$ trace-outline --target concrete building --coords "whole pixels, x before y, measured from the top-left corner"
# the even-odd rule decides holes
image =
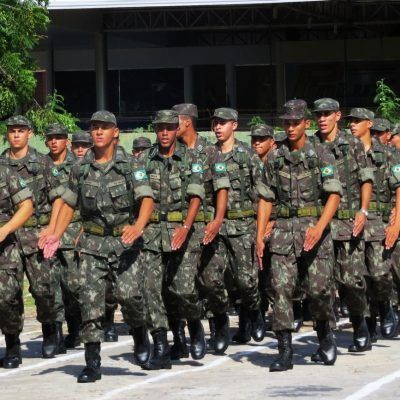
[[[213,108],[226,105],[237,108],[243,117],[258,115],[269,121],[286,99],[297,97],[310,102],[319,97],[328,96],[337,98],[345,109],[354,106],[372,106],[377,80],[382,78],[400,94],[400,1],[336,0],[329,1],[231,0],[50,0],[51,23],[47,40],[42,42],[35,55],[43,71],[40,77],[42,92],[55,89],[64,96],[67,109],[84,119],[95,109],[108,108],[114,112],[129,126],[144,123],[154,110],[168,107],[179,102],[195,102],[199,107],[201,117],[206,121]]]

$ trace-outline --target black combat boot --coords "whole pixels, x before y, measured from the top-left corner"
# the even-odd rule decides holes
[[[243,344],[248,343],[251,339],[251,323],[247,310],[242,306],[240,307],[239,320],[239,325],[238,323],[239,328],[237,332],[232,336],[232,341],[238,343]]]
[[[0,365],[4,368],[9,369],[18,368],[22,362],[19,334],[5,334],[6,349],[5,356],[0,361]]]
[[[190,336],[191,341],[190,348],[190,352],[192,359],[197,360],[204,358],[206,351],[206,343],[203,325],[200,319],[196,320],[188,320],[188,328]]]
[[[255,342],[260,342],[264,339],[265,335],[265,330],[264,321],[262,317],[261,311],[258,308],[257,310],[253,310],[249,311],[249,316],[251,324],[251,336]]]
[[[337,358],[337,348],[333,333],[328,321],[324,321],[316,320],[316,328],[317,334],[319,341],[319,346],[316,353],[312,354],[311,361],[316,362],[322,362],[326,365],[334,365]]]
[[[295,332],[298,332],[302,326],[303,324],[303,315],[302,302],[299,300],[295,301],[293,301],[293,307],[294,323],[293,327]]]
[[[64,343],[64,340],[62,328],[62,322],[56,322],[56,331],[57,347],[56,354],[65,354],[66,352],[66,347]]]
[[[365,318],[369,333],[371,343],[376,343],[378,339],[377,330],[377,316],[371,314],[371,316]]]
[[[220,355],[224,353],[228,347],[230,341],[229,322],[229,318],[226,312],[222,314],[216,314],[214,318],[215,320],[215,336],[214,349],[215,353]]]
[[[379,302],[380,326],[380,330],[383,338],[387,338],[386,339],[395,337],[397,334],[397,321],[392,307],[389,300],[385,302]]]
[[[353,326],[353,344],[348,347],[348,352],[362,352],[366,351],[371,350],[372,347],[371,342],[371,338],[369,328],[367,324],[365,316],[350,316],[350,320]]]
[[[291,331],[287,330],[283,330],[277,331],[275,333],[277,337],[278,343],[279,356],[273,362],[270,366],[270,372],[278,372],[285,371],[289,369],[293,369],[293,364],[292,357],[293,359],[292,339],[292,335]]]
[[[66,349],[74,349],[74,348],[79,346],[80,344],[79,332],[80,326],[80,318],[76,316],[68,316],[70,317],[66,317],[66,319],[68,330],[68,335],[64,338],[64,342]]]
[[[160,329],[152,332],[154,347],[153,356],[145,365],[141,365],[141,368],[145,370],[150,370],[171,369],[171,364],[170,349],[167,338],[167,329]]]
[[[185,328],[186,324],[184,320],[172,320],[168,323],[173,334],[173,344],[171,347],[171,360],[178,360],[182,358],[189,358],[189,353],[185,333]]]
[[[42,346],[42,358],[53,358],[57,353],[58,348],[57,344],[58,344],[57,338],[56,325],[55,323],[49,323],[45,324],[42,324],[43,341]]]
[[[148,337],[148,333],[146,327],[137,327],[132,329],[132,334],[134,341],[134,356],[136,361],[138,365],[143,365],[147,363],[150,359],[151,353],[150,342]]]
[[[216,318],[212,317],[208,319],[208,320],[210,332],[210,337],[207,341],[207,350],[213,350],[215,345],[215,319]]]
[[[101,345],[99,341],[94,343],[85,343],[85,355],[86,367],[82,371],[78,377],[77,380],[78,383],[89,383],[94,382],[101,379],[101,375],[100,368],[101,362],[100,351]]]
[[[115,328],[114,323],[114,318],[115,310],[109,309],[106,308],[106,310],[103,324],[104,336],[104,341],[107,342],[117,342],[118,340],[118,335]]]

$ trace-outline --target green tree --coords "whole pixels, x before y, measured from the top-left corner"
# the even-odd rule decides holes
[[[10,115],[19,107],[25,107],[31,103],[36,85],[34,74],[36,67],[31,55],[32,50],[43,36],[46,30],[49,20],[47,8],[48,0],[0,0],[0,120]]]
[[[377,106],[377,114],[378,114],[392,122],[400,122],[400,99],[392,89],[386,84],[385,85],[384,78],[376,82],[377,87],[376,91],[376,95],[373,101]]]

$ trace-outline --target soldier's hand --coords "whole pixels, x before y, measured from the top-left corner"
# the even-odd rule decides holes
[[[39,237],[38,245],[39,249],[43,249],[47,241],[48,237],[52,235],[53,233],[53,231],[48,227],[46,228],[45,228],[40,232]]]
[[[123,227],[121,239],[122,243],[127,244],[131,244],[136,240],[143,234],[143,230],[139,230],[135,225],[127,225]]]
[[[9,231],[3,227],[1,228],[0,229],[0,243],[4,241],[7,237],[9,235]]]
[[[176,227],[174,231],[172,236],[173,238],[171,245],[172,250],[175,251],[180,249],[186,240],[189,231],[190,230],[186,228],[182,226],[183,227]]]
[[[395,243],[399,236],[399,233],[400,227],[396,227],[395,225],[390,225],[385,229],[386,235],[385,246],[387,250],[388,250],[393,247]]]
[[[49,259],[53,257],[55,254],[60,244],[60,240],[54,235],[50,235],[47,239],[47,240],[43,248],[43,254],[45,259]]]
[[[203,239],[203,244],[206,245],[210,243],[214,240],[216,236],[219,232],[222,224],[223,223],[218,221],[214,220],[210,222],[206,225],[205,232]]]
[[[356,214],[353,229],[352,235],[355,237],[357,237],[363,230],[365,226],[367,219],[366,215],[361,212],[359,212],[357,213]]]
[[[265,244],[264,240],[257,240],[256,243],[256,253],[258,264],[259,270],[262,271],[263,269],[263,258],[264,254]]]
[[[305,251],[309,251],[313,249],[316,244],[318,243],[321,238],[323,232],[317,227],[313,226],[314,227],[310,227],[306,230],[305,239],[304,243],[303,248]]]
[[[267,224],[264,235],[264,239],[267,240],[271,237],[272,232],[276,222],[275,220],[272,220],[267,223]]]

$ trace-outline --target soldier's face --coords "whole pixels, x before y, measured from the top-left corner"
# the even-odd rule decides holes
[[[372,121],[364,119],[352,118],[349,121],[349,127],[352,134],[357,137],[360,138],[364,137],[365,135],[370,133],[370,130],[372,126]]]
[[[398,134],[391,137],[391,144],[398,150],[400,150],[400,135]]]
[[[159,145],[163,148],[166,149],[170,148],[175,142],[177,137],[178,126],[177,124],[165,123],[155,124],[155,131]]]
[[[296,142],[306,134],[306,129],[308,129],[310,125],[310,121],[303,118],[302,119],[284,120],[283,125],[286,134],[289,141],[291,141]]]
[[[319,131],[323,134],[328,134],[332,132],[335,128],[337,124],[341,117],[341,113],[339,110],[338,112],[332,111],[322,111],[320,112],[316,112],[316,120],[318,127]]]
[[[136,148],[132,149],[132,155],[135,157],[139,157],[141,153],[142,154],[145,149],[146,148],[137,147],[139,148]]]
[[[389,131],[380,132],[378,131],[373,131],[375,130],[371,131],[371,132],[375,138],[377,138],[380,142],[380,143],[384,145],[388,145],[390,142],[391,136]]]
[[[46,137],[46,145],[49,149],[50,153],[54,155],[58,155],[60,154],[66,149],[68,141],[68,136],[62,135],[50,135]]]
[[[75,155],[79,158],[83,158],[88,150],[93,146],[89,143],[87,143],[73,142],[71,148]]]
[[[94,147],[101,148],[105,148],[113,144],[117,144],[116,140],[118,139],[119,134],[119,130],[113,123],[93,121],[91,124],[90,129],[93,141]]]
[[[274,139],[270,137],[251,136],[251,143],[254,150],[260,158],[264,157],[271,149],[276,148]]]
[[[234,132],[237,128],[238,124],[236,121],[230,120],[225,120],[216,118],[212,120],[212,130],[213,130],[218,141],[222,143],[225,142],[229,139],[234,135]]]
[[[28,142],[32,135],[32,130],[26,126],[16,125],[14,126],[9,126],[7,129],[7,138],[9,142],[11,150],[18,150],[23,149],[28,146]]]

